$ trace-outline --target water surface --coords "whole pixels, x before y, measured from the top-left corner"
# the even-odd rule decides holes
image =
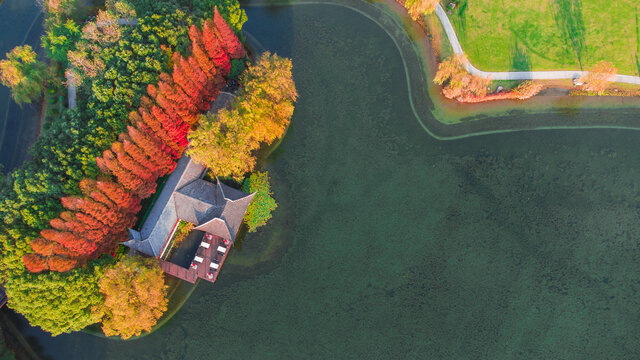
[[[395,44],[375,23],[349,9],[324,5],[247,9],[246,29],[267,49],[292,58],[300,97],[292,123],[284,141],[267,164],[279,206],[271,223],[257,234],[247,234],[241,249],[232,251],[216,285],[201,283],[179,313],[153,334],[127,343],[79,333],[51,338],[33,329],[23,330],[44,355],[52,359],[287,359],[316,358],[365,359],[637,359],[640,353],[637,330],[640,325],[640,251],[639,247],[640,149],[637,132],[616,130],[567,130],[523,132],[485,136],[446,142],[435,140],[424,131],[410,109],[403,65]],[[260,249],[270,249],[268,261],[246,268]],[[578,121],[577,115],[565,114],[566,121]]]

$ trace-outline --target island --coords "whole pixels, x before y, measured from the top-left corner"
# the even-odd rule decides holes
[[[241,3],[205,0],[129,0],[61,11],[61,1],[48,2],[45,49],[20,47],[6,56],[24,107],[44,107],[43,129],[28,161],[4,175],[0,188],[0,278],[8,299],[0,317],[3,333],[17,333],[4,325],[14,322],[25,341],[4,336],[6,347],[27,342],[40,356],[53,359],[364,358],[636,358],[640,352],[634,334],[640,277],[637,179],[640,175],[637,132],[605,129],[577,130],[557,129],[593,126],[631,128],[638,122],[633,96],[570,96],[581,85],[549,88],[524,101],[463,102],[445,97],[435,80],[438,67],[434,37],[396,1],[326,0],[316,1],[256,0]],[[451,75],[469,80],[462,64],[450,61]],[[78,37],[52,62],[55,48],[73,37],[75,23]],[[452,23],[462,5],[440,7]],[[437,12],[424,17],[441,25]]]
[[[240,30],[247,17],[236,1],[208,0],[185,6],[170,1],[159,7],[143,2],[107,1],[104,7],[92,7],[70,1],[43,1],[46,32],[41,41],[47,57],[42,60],[30,45],[16,46],[0,64],[0,80],[11,89],[13,100],[24,105],[44,99],[43,117],[42,131],[31,151],[34,157],[2,178],[0,242],[2,253],[0,272],[9,307],[24,316],[32,324],[54,335],[80,330],[99,322],[105,335],[128,338],[150,331],[166,311],[170,299],[165,273],[193,283],[199,278],[214,283],[238,235],[265,225],[276,205],[271,193],[268,174],[257,167],[259,152],[286,134],[297,96],[291,73],[292,61],[267,52],[246,51]],[[186,268],[172,262],[169,254],[190,253]]]

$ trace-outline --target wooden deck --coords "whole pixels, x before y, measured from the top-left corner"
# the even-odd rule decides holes
[[[164,272],[191,283],[195,283],[198,278],[203,279],[212,283],[216,281],[223,264],[231,248],[231,243],[225,246],[223,238],[208,234],[203,236],[202,242],[209,244],[208,248],[200,245],[190,266],[188,269],[164,260],[160,260],[160,265]],[[210,267],[212,262],[219,264],[217,271]],[[217,251],[218,247],[222,247],[226,248],[226,252],[222,253]],[[202,258],[202,262],[196,262],[195,258]]]

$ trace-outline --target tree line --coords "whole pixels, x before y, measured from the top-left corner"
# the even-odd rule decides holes
[[[156,179],[171,172],[188,143],[187,134],[197,120],[197,115],[207,109],[225,83],[225,76],[229,73],[231,58],[244,58],[245,52],[240,41],[215,8],[213,21],[205,20],[202,31],[192,24],[189,30],[192,55],[185,57],[176,51],[173,55],[173,70],[171,74],[165,73],[160,74],[157,86],[149,85],[137,111],[130,113],[128,129],[119,135],[117,140],[95,160],[104,177],[100,182],[85,177],[80,183],[82,196],[62,197],[62,205],[66,210],[50,221],[51,228],[40,231],[40,237],[30,242],[33,252],[24,255],[23,260],[27,269],[32,272],[50,270],[63,272],[81,266],[105,253],[114,252],[118,244],[127,239],[127,230],[135,224],[135,215],[140,209],[140,200],[148,197],[156,192]]]
[[[235,76],[244,69],[244,48],[235,34],[247,18],[236,2],[205,0],[194,4],[209,20],[187,15],[179,0],[157,1],[131,0],[135,10],[126,4],[109,1],[93,22],[87,23],[73,41],[59,39],[49,42],[66,48],[66,61],[72,68],[71,76],[78,82],[78,106],[53,122],[39,138],[33,149],[34,159],[4,178],[0,194],[0,273],[10,299],[9,306],[26,317],[30,323],[54,334],[78,330],[101,320],[106,334],[127,337],[148,331],[166,308],[166,288],[157,264],[138,257],[122,257],[122,247],[117,247],[135,222],[142,200],[155,192],[158,178],[171,172],[187,145],[204,157],[199,160],[217,175],[228,174],[240,179],[255,166],[255,150],[263,143],[270,143],[282,136],[290,120],[297,95],[292,78],[290,60],[266,53],[241,76],[241,88],[229,111],[202,116],[229,76]],[[245,219],[251,230],[267,222],[275,205],[266,174],[256,174],[245,181],[244,190],[259,193]],[[136,11],[147,16],[138,19],[138,27],[109,27],[109,22],[120,17],[135,17]],[[143,297],[140,291],[154,297],[145,310],[134,300]],[[69,24],[71,10],[54,15],[57,23]],[[60,9],[65,0],[48,0]],[[141,270],[132,275],[131,266]],[[49,56],[53,58],[55,49],[51,47]]]
[[[119,232],[111,225],[102,228],[93,226],[116,220],[123,226],[131,222],[131,216],[139,206],[136,193],[118,182],[116,177],[104,175],[97,166],[96,157],[103,157],[105,149],[140,160],[140,149],[149,161],[160,161],[164,144],[148,136],[146,130],[129,120],[130,108],[144,107],[142,96],[155,100],[147,91],[147,84],[157,84],[162,73],[172,76],[174,52],[188,53],[191,41],[188,32],[191,25],[201,25],[203,21],[185,8],[167,6],[138,19],[138,27],[123,27],[118,41],[103,46],[86,37],[71,45],[74,51],[81,41],[89,44],[89,59],[99,58],[104,64],[101,75],[92,77],[84,75],[78,89],[78,107],[66,111],[43,132],[32,149],[33,159],[3,178],[0,188],[0,274],[10,299],[9,306],[26,317],[30,323],[54,334],[79,330],[100,320],[100,316],[96,311],[105,301],[97,282],[119,257],[102,256],[92,261],[87,260],[112,249]],[[219,5],[221,14],[235,20],[233,30],[237,32],[246,18],[236,1],[207,1],[211,15],[215,4]],[[36,274],[27,271],[22,259],[28,251],[38,255],[39,266],[62,270],[85,263],[66,272],[47,271]],[[62,23],[71,19],[72,10],[62,14],[46,16]],[[110,149],[116,140],[122,144]],[[165,162],[153,166],[171,166]],[[34,249],[29,245],[35,238]]]

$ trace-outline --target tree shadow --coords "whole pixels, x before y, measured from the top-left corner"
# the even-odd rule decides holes
[[[636,14],[635,18],[636,22],[636,43],[635,62],[637,70],[637,75],[640,75],[640,62],[638,58],[638,54],[640,51],[640,26],[638,14],[638,9],[636,6]]]
[[[462,30],[460,35],[463,36],[466,32],[466,15],[468,7],[468,3],[467,0],[462,0],[455,2],[456,6],[453,12],[456,15],[451,18],[458,29]]]
[[[567,53],[570,55],[573,51],[578,61],[581,69],[583,69],[583,59],[586,55],[586,51],[585,28],[582,13],[582,4],[581,0],[554,0],[554,17],[559,31],[567,47]]]
[[[512,66],[512,71],[518,71],[527,72],[531,71],[531,63],[530,58],[528,52],[525,47],[521,47],[517,39],[516,39],[513,47],[511,52]]]

